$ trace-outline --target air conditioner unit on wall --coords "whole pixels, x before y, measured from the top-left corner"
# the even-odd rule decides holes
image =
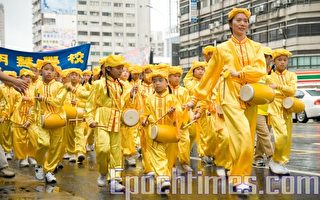
[[[210,30],[214,29],[214,24],[212,23],[209,24],[209,28]]]
[[[278,34],[281,35],[283,34],[283,29],[281,27],[278,31]]]
[[[218,21],[214,21],[214,25],[216,28],[220,26],[220,22]]]

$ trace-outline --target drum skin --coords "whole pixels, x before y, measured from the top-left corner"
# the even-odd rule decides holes
[[[305,104],[300,100],[294,97],[286,97],[283,101],[283,107],[289,111],[291,112],[298,113],[303,112],[305,108]]]
[[[122,118],[122,122],[127,126],[131,127],[136,125],[137,123],[138,125],[139,119],[139,114],[137,110],[133,109],[127,109],[123,111]]]

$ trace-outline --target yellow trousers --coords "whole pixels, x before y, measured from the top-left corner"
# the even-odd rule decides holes
[[[53,172],[60,161],[62,156],[62,152],[64,151],[64,127],[53,129],[44,129],[38,126],[37,125],[36,130],[38,134],[38,147],[36,153],[35,158],[38,164],[43,166],[45,172]]]
[[[154,141],[148,138],[150,140],[151,140],[148,144],[151,164],[153,168],[156,175],[157,176],[167,176],[170,180],[171,178],[171,173],[172,169],[175,164],[178,153],[178,147],[177,143],[162,143]]]
[[[84,137],[85,122],[69,122],[66,127],[65,129],[65,133],[66,139],[65,137],[66,145],[66,153],[71,154],[76,154],[80,153],[85,154],[86,152],[85,146],[86,144],[85,135]]]
[[[150,157],[150,152],[149,154],[150,146],[149,148],[150,144],[148,143],[152,142],[148,135],[148,131],[152,131],[150,130],[150,126],[146,127],[142,127],[138,130],[140,130],[140,140],[142,155],[142,162],[144,169],[144,173],[154,172],[154,170],[151,164]]]
[[[292,117],[291,113],[290,113],[283,116],[279,115],[270,115],[271,119],[271,125],[273,129],[274,137],[274,153],[272,159],[276,162],[282,164],[284,164],[288,162],[290,158],[291,147],[292,137]]]
[[[129,127],[122,124],[121,123],[120,131],[122,135],[122,138],[124,138],[122,141],[123,155],[126,156],[131,156],[136,154],[135,141],[135,132],[137,132],[137,127]]]
[[[111,180],[116,179],[121,179],[121,173],[122,172],[118,171],[114,174],[109,174],[109,166],[111,170],[112,169],[122,169],[123,167],[122,159],[123,159],[121,143],[121,133],[117,132],[108,132],[106,129],[102,128],[96,128],[94,129],[95,135],[95,140],[96,138],[95,144],[96,158],[99,169],[100,174],[109,176]]]
[[[212,125],[215,135],[215,139],[211,141],[215,143],[208,143],[208,146],[215,146],[215,148],[213,148],[213,157],[215,158],[214,163],[215,161],[216,166],[224,167],[225,169],[229,169],[231,168],[232,160],[230,153],[229,146],[229,134],[223,118],[220,118],[223,116],[218,116],[218,114],[214,115],[212,115],[212,121],[213,125]]]
[[[94,130],[90,128],[86,123],[85,126],[84,132],[85,136],[86,144],[91,145],[95,144],[94,143]]]
[[[181,130],[181,137],[178,143],[179,153],[179,160],[182,165],[187,164],[185,165],[190,165],[190,140],[188,128]]]
[[[28,156],[34,158],[36,153],[37,145],[37,140],[38,138],[36,130],[36,126],[35,124],[31,124],[27,130],[22,128],[18,128],[17,126],[22,126],[17,124],[13,124],[12,129],[13,139],[13,143],[15,158],[19,160],[22,160],[27,158]]]
[[[245,116],[245,110],[231,105],[224,104],[222,107],[226,125],[229,135],[230,142],[229,145],[230,152],[232,159],[232,165],[230,171],[230,176],[240,176],[242,177],[251,175],[252,168],[253,154],[253,148],[254,150],[252,136],[248,119]],[[238,180],[233,182],[234,185],[240,184],[243,180],[240,182]],[[248,111],[252,111],[252,109]]]
[[[2,123],[0,123],[0,141],[2,146],[5,153],[7,153],[11,152],[12,148],[12,138],[11,125],[11,121],[9,120],[4,120],[4,122]]]

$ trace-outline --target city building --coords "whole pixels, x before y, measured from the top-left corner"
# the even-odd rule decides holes
[[[293,56],[289,64],[291,70],[311,70],[320,68],[320,50],[319,46],[320,42],[320,0],[253,0],[249,1],[237,0],[180,0],[180,49],[179,53],[180,59],[180,63],[186,70],[190,67],[193,60],[202,60],[202,48],[207,45],[216,45],[227,40],[230,36],[231,32],[230,33],[227,17],[229,11],[235,7],[241,7],[250,9],[252,16],[250,20],[250,27],[247,36],[254,40],[272,48],[286,48],[292,52]]]
[[[150,27],[150,0],[124,0],[120,1],[112,0],[77,0],[77,44],[91,43],[91,52],[89,58],[88,65],[98,65],[99,58],[106,56],[112,53],[117,54],[124,54],[127,52],[135,52],[132,55],[136,52],[143,52],[146,48],[150,49],[151,32]]]
[[[33,26],[33,42],[34,46],[33,50],[37,52],[42,51],[55,50],[67,48],[76,45],[77,34],[76,27],[77,29],[76,16],[76,5],[77,0],[67,0],[69,1],[61,0],[32,0]]]
[[[5,19],[4,8],[3,4],[0,4],[0,47],[5,47]]]

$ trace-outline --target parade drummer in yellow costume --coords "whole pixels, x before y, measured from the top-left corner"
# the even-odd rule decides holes
[[[246,31],[248,30],[250,13],[247,9],[241,8],[234,8],[229,12],[228,17],[229,24],[232,34],[231,38],[227,41],[217,46],[217,48],[209,62],[206,72],[199,85],[195,90],[195,93],[192,101],[188,103],[188,107],[194,107],[197,101],[204,99],[212,90],[218,82],[221,72],[226,72],[225,78],[218,92],[226,124],[230,137],[230,151],[233,162],[229,176],[240,176],[242,180],[237,178],[229,180],[234,184],[234,189],[238,191],[251,190],[251,187],[244,183],[244,176],[251,175],[253,156],[253,147],[256,113],[256,106],[247,107],[239,98],[239,93],[241,86],[247,83],[257,83],[265,73],[265,60],[261,45],[251,40],[246,37]]]
[[[180,105],[185,105],[189,100],[189,93],[187,89],[179,85],[181,75],[182,75],[183,71],[181,67],[179,66],[173,66],[169,68],[169,86],[172,91],[172,94],[176,96],[178,98]],[[179,159],[182,167],[186,172],[190,172],[194,170],[190,167],[190,138],[188,128],[184,128],[186,129],[181,130],[181,138],[179,142],[178,143],[179,155]],[[187,114],[186,121],[187,122],[189,118]]]
[[[72,116],[72,118],[68,118],[67,126],[65,130],[66,144],[66,153],[70,155],[69,162],[75,162],[77,157],[78,163],[82,163],[85,158],[84,154],[86,153],[85,146],[86,142],[84,134],[85,124],[82,120],[83,118],[84,110],[87,99],[89,95],[89,91],[86,90],[80,83],[82,71],[77,68],[69,68],[67,76],[70,78],[70,82],[72,87],[72,91],[68,93],[64,103],[65,104],[64,108],[68,115],[73,109],[77,111],[76,116]]]
[[[266,104],[262,105],[258,105],[257,125],[256,126],[256,141],[253,165],[259,167],[264,167],[269,161],[273,154],[273,149],[271,141],[271,137],[269,129],[267,122],[268,122],[268,105],[270,104]],[[270,64],[272,60],[272,49],[268,47],[263,47],[263,52],[265,56],[266,62],[266,71],[267,73],[271,73],[271,69]],[[267,76],[267,75],[262,78],[261,77],[260,83],[266,84],[265,83]]]
[[[138,130],[137,126],[129,127],[127,126],[123,123],[121,123],[121,130],[122,138],[126,138],[122,140],[123,154],[124,158],[125,156],[125,161],[128,166],[136,166],[136,161],[135,157],[136,153],[135,136],[137,134]],[[126,92],[131,90],[133,86],[129,83],[128,79],[130,75],[129,70],[130,64],[126,63],[121,74],[120,79],[121,84],[124,86],[124,91],[126,91]],[[134,86],[138,88],[138,85]]]
[[[40,77],[39,79],[40,72],[37,67],[37,64],[35,63],[29,63],[27,67],[34,73],[34,76],[32,77],[32,81],[35,86],[37,83],[38,82],[42,79]]]
[[[106,185],[106,176],[110,175],[110,184],[111,190],[122,191],[126,188],[120,184],[121,178],[121,172],[112,170],[122,169],[122,158],[121,137],[120,128],[122,108],[126,108],[130,103],[130,97],[132,97],[134,91],[132,89],[128,95],[123,92],[125,92],[123,87],[119,80],[123,70],[123,68],[126,63],[124,57],[120,55],[110,55],[100,60],[101,66],[106,68],[105,78],[101,79],[94,84],[86,105],[86,121],[91,128],[95,128],[94,132],[95,134],[95,146],[97,163],[99,167],[99,172],[100,174],[97,180],[98,186],[102,187]],[[108,171],[110,167],[111,172]]]
[[[209,106],[209,97],[213,94],[209,94],[207,99],[198,103],[196,107],[193,111],[193,118],[189,120],[199,120],[190,126],[189,131],[191,139],[191,146],[196,140],[197,144],[197,150],[199,155],[204,163],[208,164],[212,164],[212,158],[205,154],[205,150],[207,147],[207,142],[213,134],[209,135],[207,130],[211,130],[212,128],[207,115],[207,110]],[[189,92],[189,95],[192,96],[196,87],[197,87],[200,82],[201,78],[202,78],[207,66],[206,62],[193,61],[191,68],[186,75],[183,81],[186,88]]]
[[[141,66],[137,65],[133,65],[129,67],[130,76],[128,80],[133,87],[136,84],[140,85],[141,84],[140,75],[142,73],[142,69],[143,70]]]
[[[0,118],[0,143],[2,146],[6,156],[7,160],[11,160],[12,158],[12,140],[11,123],[10,119],[17,105],[17,101],[19,98],[20,94],[12,87],[8,85],[7,85],[5,81],[4,84],[0,86],[1,93],[0,98],[0,111],[1,109]],[[14,78],[18,78],[16,72],[12,71],[4,71],[5,74]]]
[[[211,99],[208,110],[210,113],[209,122],[211,122],[212,133],[206,138],[206,146],[205,151],[207,156],[214,157],[215,168],[218,176],[222,177],[226,176],[226,170],[230,169],[232,161],[230,154],[229,145],[229,136],[228,132],[223,115],[221,111],[221,103],[218,97],[219,95],[217,91],[220,82],[222,79],[220,78],[212,93]],[[204,61],[209,62],[214,52],[216,47],[210,45],[203,48]]]
[[[291,148],[292,132],[292,113],[285,109],[282,104],[284,98],[289,97],[293,97],[296,91],[297,85],[297,77],[295,73],[287,71],[289,57],[292,55],[288,50],[282,49],[275,49],[272,54],[273,60],[276,67],[276,71],[272,73],[266,81],[267,84],[274,89],[276,94],[273,102],[269,104],[268,112],[269,114],[270,120],[274,135],[274,153],[270,162],[269,166],[272,172],[278,174],[290,174],[289,170],[286,168],[285,164],[289,161]]]
[[[35,168],[35,175],[36,179],[41,180],[45,178],[48,183],[55,183],[56,179],[53,173],[59,162],[60,161],[63,149],[63,142],[65,119],[65,113],[63,109],[63,103],[66,97],[68,89],[61,83],[54,80],[58,69],[57,64],[55,61],[42,60],[38,59],[37,62],[38,69],[41,70],[42,78],[35,86],[35,100],[36,100],[33,111],[35,121],[37,125],[38,141],[38,146],[35,158],[38,164]],[[57,122],[61,122],[57,127],[50,128],[41,123],[46,122],[52,115],[57,117],[56,120],[52,125],[56,125]]]
[[[94,82],[100,79],[101,78],[100,75],[101,77],[100,71],[101,73],[101,66],[94,66],[92,69],[92,78],[93,82]]]
[[[147,97],[146,102],[146,106],[145,111],[141,118],[142,124],[143,126],[148,127],[148,131],[147,140],[151,140],[147,143],[150,156],[151,164],[156,174],[157,178],[157,184],[162,191],[166,190],[170,188],[170,180],[172,167],[174,166],[178,152],[177,151],[177,143],[163,143],[155,141],[150,139],[151,131],[151,125],[157,121],[157,125],[164,125],[179,126],[179,122],[177,122],[182,113],[181,106],[176,96],[169,93],[168,82],[168,69],[162,69],[164,68],[153,71],[150,75],[150,78],[152,78],[153,86],[154,84],[155,93]],[[162,116],[167,115],[164,117]]]
[[[20,95],[17,100],[18,104],[11,117],[12,125],[13,143],[15,158],[19,160],[19,167],[28,167],[30,163],[30,165],[34,165],[33,166],[37,164],[34,158],[35,156],[35,151],[37,147],[37,136],[35,124],[30,111],[34,104],[34,86],[31,79],[35,76],[33,72],[27,69],[21,69],[19,74],[21,79],[25,80],[29,85],[28,89],[26,90],[24,95]]]

